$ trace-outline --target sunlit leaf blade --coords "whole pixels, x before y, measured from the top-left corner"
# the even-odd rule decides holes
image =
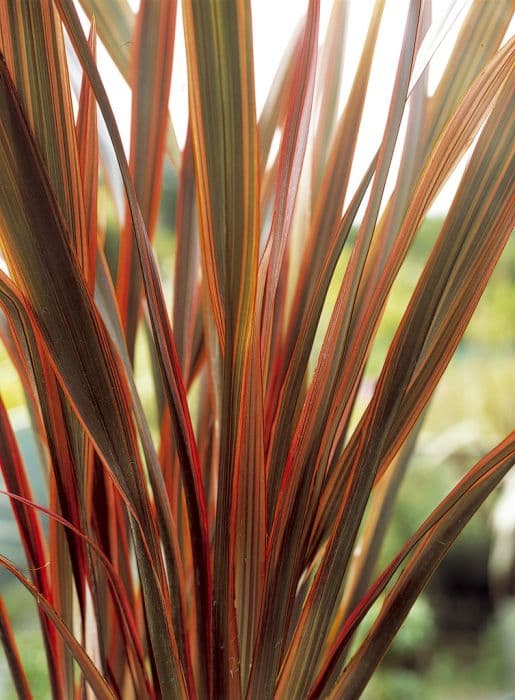
[[[225,697],[229,692],[236,697],[240,694],[236,618],[234,600],[234,528],[237,503],[235,498],[239,477],[238,465],[244,448],[241,417],[259,384],[251,385],[252,345],[259,245],[259,200],[256,120],[254,98],[252,42],[250,7],[248,2],[216,4],[207,8],[188,2],[183,5],[189,74],[191,122],[198,193],[200,232],[204,272],[223,357],[220,460],[214,547],[214,602],[213,631],[215,696]],[[252,517],[249,509],[244,517]]]
[[[272,517],[287,455],[289,441],[284,439],[285,435],[292,435],[293,427],[290,415],[293,407],[297,405],[301,383],[305,373],[311,348],[322,307],[337,261],[374,171],[369,171],[362,181],[346,213],[345,225],[339,222],[350,175],[350,169],[357,140],[358,131],[355,127],[361,119],[377,36],[385,3],[379,0],[375,5],[356,75],[345,110],[338,123],[314,210],[312,226],[302,255],[294,299],[282,355],[286,358],[278,372],[283,389],[278,398],[278,392],[270,392],[270,398],[273,403],[267,407],[270,421],[274,417],[276,422],[271,439],[269,462],[268,509],[270,522]],[[298,342],[299,335],[307,339]],[[304,328],[310,329],[306,338]]]
[[[367,207],[342,281],[329,327],[325,337],[311,387],[305,403],[305,410],[299,419],[298,434],[304,431],[307,424],[310,432],[303,435],[303,443],[307,448],[311,444],[324,446],[319,456],[323,466],[329,455],[334,436],[346,406],[338,392],[347,390],[348,385],[342,382],[341,371],[347,367],[347,348],[352,317],[356,312],[356,299],[360,282],[370,248],[386,181],[399,131],[407,93],[407,85],[413,61],[420,9],[420,5],[412,4],[409,9],[405,33],[384,134],[379,151]],[[315,409],[315,420],[311,419],[307,411],[308,406]],[[327,420],[332,412],[331,420]]]
[[[259,142],[259,153],[261,180],[262,186],[266,180],[265,170],[268,163],[274,136],[284,125],[289,95],[291,91],[291,84],[304,34],[304,22],[301,22],[295,29],[282,57],[273,80],[266,100],[258,120]]]
[[[199,555],[194,558],[195,573],[195,589],[199,610],[204,611],[199,617],[203,625],[202,642],[204,650],[210,648],[211,609],[211,576],[209,564],[209,546],[207,528],[207,515],[197,451],[173,336],[171,330],[156,263],[152,253],[130,175],[117,125],[104,88],[86,43],[75,8],[68,0],[58,0],[58,6],[84,68],[88,74],[112,141],[126,190],[141,267],[156,349],[161,371],[165,393],[170,410],[185,489],[193,547]],[[210,659],[210,652],[205,653]]]
[[[318,449],[328,451],[330,445],[321,438],[328,425],[331,388],[336,385],[338,365],[334,360],[343,350],[335,345],[328,354],[322,354],[322,369],[317,368],[291,447],[282,482],[270,537],[270,556],[265,595],[264,610],[257,650],[256,666],[262,679],[259,691],[267,697],[271,692],[269,675],[271,667],[276,672],[283,649],[280,640],[285,638],[295,591],[304,563],[301,553],[303,549],[302,543],[310,531],[312,516],[321,482],[323,468],[316,469]],[[352,287],[356,288],[359,277],[359,268],[364,259],[379,207],[380,200],[400,122],[408,85],[420,7],[412,3],[408,14],[404,42],[392,97],[389,116],[374,178],[371,195],[355,248],[343,283],[349,292],[344,314],[351,314]],[[341,584],[337,575],[332,579],[331,594],[326,600],[326,606],[312,606],[309,611],[316,612],[316,623],[310,628],[318,631],[304,640],[304,667],[297,670],[291,692],[303,692],[315,667],[336,605]],[[267,594],[273,590],[285,591],[280,598]],[[353,521],[357,529],[358,521]]]
[[[79,642],[75,638],[70,630],[64,623],[48,600],[40,594],[37,588],[2,555],[0,555],[0,565],[4,567],[17,578],[20,582],[34,597],[42,612],[55,627],[64,640],[82,670],[85,677],[99,700],[114,700],[115,696],[110,689],[104,678],[101,676],[93,662]]]
[[[131,138],[129,167],[147,232],[151,242],[154,236],[160,200],[164,158],[164,151],[175,36],[176,4],[173,0],[165,2],[158,0],[142,0],[138,11],[131,54],[131,79],[132,95]],[[138,255],[131,229],[133,225],[128,211],[121,238],[117,277],[118,306],[125,329],[130,357],[133,353],[140,310],[141,276]]]
[[[24,307],[12,283],[4,274],[0,272],[0,304],[4,307],[8,320],[12,324],[13,336],[19,348],[20,354],[18,358],[17,370],[20,376],[27,380],[27,396],[35,421],[35,425],[39,439],[48,446],[48,452],[41,455],[43,464],[50,463],[55,481],[54,485],[58,490],[61,509],[76,523],[80,521],[76,477],[73,471],[73,460],[70,446],[68,442],[67,425],[63,415],[63,407],[54,374],[46,359],[30,326]],[[80,544],[72,536],[69,540],[69,550],[72,560],[76,591],[83,616],[84,610],[83,550]]]
[[[20,700],[32,700],[32,696],[26,675],[22,665],[9,618],[3,599],[0,596],[0,638],[16,692]]]
[[[31,303],[38,329],[47,346],[62,385],[107,467],[111,469],[121,490],[134,510],[133,535],[139,562],[153,648],[163,689],[169,688],[170,692],[182,692],[184,680],[178,661],[175,640],[168,624],[159,580],[162,574],[161,555],[155,545],[154,525],[142,480],[141,465],[127,403],[127,390],[113,357],[110,344],[69,244],[65,225],[46,177],[43,166],[7,72],[6,65],[2,62],[0,86],[0,155],[5,184],[0,193],[0,232],[11,272]],[[33,234],[43,227],[47,234],[44,241]]]
[[[115,0],[106,3],[102,0],[80,0],[81,5],[89,18],[95,20],[100,38],[105,46],[118,69],[128,84],[130,84],[130,72],[131,54],[134,44],[134,30],[136,23],[135,17],[127,0]],[[166,147],[168,155],[174,167],[179,171],[180,163],[180,155],[175,132],[170,118],[168,118],[166,137]],[[160,4],[168,4],[168,0]]]
[[[293,640],[290,667],[287,661],[283,670],[284,688],[292,687],[285,684],[288,678],[295,685],[302,673],[299,669],[292,675],[287,674],[295,665],[295,648],[302,649],[302,656],[316,629],[318,634],[328,606],[338,601],[340,591],[336,589],[337,573],[349,560],[357,532],[356,524],[361,520],[389,434],[417,366],[419,356],[428,340],[434,354],[441,348],[446,348],[448,339],[437,324],[440,305],[445,301],[467,315],[467,305],[473,309],[478,300],[477,296],[470,305],[466,277],[460,273],[459,258],[461,254],[470,262],[466,252],[469,244],[486,274],[482,284],[476,275],[473,280],[483,289],[493,266],[487,262],[489,254],[495,260],[502,250],[510,229],[510,164],[503,155],[513,137],[513,128],[508,128],[512,82],[508,80],[497,100],[496,107],[483,130],[460,187],[470,195],[465,212],[459,189],[440,236],[415,291],[390,349],[355,446],[350,472],[332,533]],[[456,293],[456,300],[445,299],[446,291],[450,288]],[[469,179],[477,184],[477,189],[470,186]],[[484,245],[483,251],[478,245],[481,240]],[[313,644],[321,645],[318,637]],[[457,278],[460,283],[452,285]]]
[[[315,92],[315,112],[316,124],[313,137],[313,151],[317,156],[313,159],[311,180],[312,192],[312,209],[314,208],[326,164],[327,155],[333,135],[337,114],[343,69],[343,60],[349,8],[348,3],[343,0],[334,1],[317,69]],[[362,82],[366,82],[363,78],[362,72],[358,69]]]
[[[50,596],[50,585],[47,569],[47,545],[40,522],[34,512],[19,503],[12,501],[13,512],[18,528],[21,540],[35,589],[42,595]],[[31,490],[16,440],[3,402],[0,398],[0,468],[4,482],[9,490],[26,498],[31,498]],[[56,698],[62,698],[60,687],[60,675],[62,658],[57,656],[57,643],[55,632],[49,624],[47,618],[40,616],[46,655],[47,655],[52,689]]]
[[[224,164],[227,156],[224,152],[222,106],[219,96],[222,90],[221,79],[216,63],[217,43],[214,8],[201,9],[199,4],[189,2],[183,6],[186,42],[189,49],[188,66],[190,117],[198,194],[201,250],[203,258],[203,271],[207,284],[212,309],[222,353],[225,354],[225,313],[224,302],[228,297],[227,285],[226,258],[224,247],[226,232],[224,197]],[[204,74],[210,76],[203,86],[201,78]],[[209,94],[204,97],[201,91],[202,86]]]
[[[135,659],[134,672],[140,682],[140,689],[152,695],[144,667],[143,645],[139,637],[135,616],[130,606],[130,602],[124,590],[122,581],[108,557],[98,544],[71,523],[55,512],[28,499],[10,492],[0,490],[0,493],[8,496],[17,503],[24,504],[32,512],[40,512],[55,522],[61,525],[82,540],[90,552],[104,568],[113,591],[122,624],[121,628],[127,645],[131,664]]]
[[[344,700],[359,697],[371,675],[371,671],[383,656],[418,595],[423,588],[457,536],[482,503],[513,465],[515,461],[515,434],[513,433],[483,459],[480,464],[488,467],[488,471],[469,493],[464,496],[429,532],[417,547],[407,567],[405,568],[389,594],[382,609],[366,639],[351,660],[338,683],[332,688],[329,697]],[[367,658],[367,663],[363,663],[363,658]]]
[[[360,123],[362,117],[375,48],[384,9],[384,0],[376,0],[353,83],[345,109],[338,123],[329,154],[314,212],[311,233],[304,252],[297,291],[296,308],[302,313],[320,269],[326,242],[333,232],[338,221],[348,187],[351,166],[356,148],[358,133],[356,126]],[[308,288],[304,290],[303,279],[308,280]],[[391,131],[392,137],[396,132],[395,126]]]
[[[466,97],[454,115],[433,154],[430,162],[422,174],[391,253],[373,292],[373,299],[368,299],[356,321],[356,331],[349,357],[353,357],[353,362],[348,364],[348,373],[353,373],[362,361],[364,349],[370,341],[371,321],[384,304],[387,292],[391,287],[411,239],[421,220],[422,213],[426,208],[447,169],[463,152],[472,139],[506,78],[506,74],[513,62],[515,43],[511,42],[493,58],[488,67],[471,88]],[[342,462],[350,461],[360,433],[356,431],[351,443],[329,471],[323,499],[322,518],[332,527],[333,519],[345,487],[343,483],[337,484],[341,477],[345,478],[346,470]],[[474,294],[481,293],[489,275],[484,259],[477,257],[476,262],[479,279],[469,274],[456,278],[470,285],[470,294],[466,297],[466,290],[462,290],[463,296],[469,303],[469,314],[465,315],[463,306],[456,314],[455,319],[461,319],[460,323],[451,327],[450,322],[447,327],[454,335],[454,345],[442,343],[441,349],[450,352],[463,333],[463,323],[467,321],[475,307]],[[496,259],[504,245],[507,233],[506,228],[501,238],[495,230],[489,230],[488,235],[495,245],[487,249]],[[387,443],[390,448],[390,459],[400,445],[399,440],[391,435]],[[403,438],[415,419],[406,422],[407,414],[405,414]],[[434,374],[430,384],[434,388],[441,374]],[[435,168],[436,163],[442,162],[446,154],[445,167]],[[450,310],[448,306],[442,304],[442,310]],[[476,235],[481,236],[481,230],[476,228]],[[404,402],[402,411],[410,404]],[[499,130],[506,128],[501,124]],[[499,224],[504,225],[501,217]],[[456,205],[459,210],[459,198]],[[432,391],[429,385],[426,390]]]
[[[485,3],[480,0],[474,0],[461,27],[460,32],[439,84],[430,102],[431,126],[426,129],[424,141],[427,153],[449,118],[460,99],[492,55],[496,51],[508,28],[513,10],[510,0],[501,0],[497,2]]]
[[[87,270],[88,255],[85,234],[85,224],[75,128],[62,30],[57,13],[49,0],[35,3],[16,0],[11,3],[2,3],[0,10],[0,45],[22,102],[30,125],[48,171],[50,181],[57,196],[66,222],[71,245],[76,252],[82,269]]]
[[[49,179],[66,222],[67,236],[83,273],[90,277],[90,260],[79,159],[62,28],[58,14],[50,1],[39,3],[14,2],[3,8],[0,24],[6,60],[10,67],[33,134],[48,172]],[[47,403],[50,413],[47,420],[59,455],[66,454],[67,458],[56,462],[59,467],[56,477],[61,509],[70,517],[78,512],[76,501],[76,484],[81,478],[85,446],[83,431],[49,370],[45,384],[55,385],[56,393],[53,400]],[[55,596],[54,603],[69,627],[73,626],[71,561],[66,564],[67,553],[58,561],[63,570]],[[82,614],[84,594],[79,560],[74,555],[73,543],[70,539],[70,553]],[[66,679],[62,679],[63,693],[71,693],[71,659],[68,655]],[[65,550],[64,534],[54,527],[54,534]]]
[[[130,56],[133,43],[133,35],[135,23],[135,17],[127,0],[117,0],[107,3],[96,0],[81,0],[81,4],[87,16],[95,21],[100,38],[108,50],[120,73],[128,80],[130,68]]]
[[[371,606],[386,587],[402,563],[413,551],[415,547],[420,546],[413,554],[413,560],[429,539],[436,543],[444,527],[454,528],[454,538],[466,522],[462,517],[473,500],[476,509],[512,466],[515,458],[513,432],[504,441],[483,458],[470,470],[409,539],[398,554],[381,574],[354,609],[342,628],[310,693],[310,698],[318,697],[325,687],[334,684],[337,680],[343,667],[344,654],[353,633]],[[441,556],[443,545],[445,551],[453,540],[439,543]]]
[[[40,363],[40,357],[36,340],[33,333],[30,317],[18,292],[7,278],[1,274],[0,279],[0,303],[4,306],[6,313],[16,329],[20,342],[24,339],[27,350],[27,356],[31,358],[35,380],[38,387],[42,408],[45,415],[50,415],[47,403],[51,396],[46,397],[43,370]],[[126,594],[117,579],[112,577],[113,569],[110,581],[114,581],[118,599],[123,605],[124,614],[121,619],[120,628],[122,632],[128,631],[132,635],[127,638],[129,644],[133,645],[140,660],[138,664],[132,664],[132,655],[129,656],[129,661],[135,670],[135,676],[138,680],[138,687],[144,688],[146,683],[139,669],[143,665],[142,658],[142,652],[139,646],[139,634],[131,621],[132,612],[129,603],[124,601]],[[97,597],[100,593],[98,588],[100,572],[93,566],[91,572],[91,586],[98,613],[101,614],[102,608]],[[76,536],[83,538],[82,533],[74,526],[57,515],[39,507],[39,509],[51,515],[53,520],[66,526],[66,531],[72,538]],[[108,566],[108,572],[110,566],[105,556],[92,541],[88,539],[89,544]],[[55,442],[50,431],[48,438],[50,450],[55,460],[57,456],[54,446]],[[16,501],[29,503],[34,508],[33,503],[14,495],[11,491],[10,497]],[[107,550],[115,562],[118,558],[117,553],[109,546]],[[101,617],[97,621],[100,634],[103,629],[103,621]],[[53,653],[53,663],[58,664],[58,657]],[[116,621],[111,619],[108,623],[112,629]],[[112,659],[103,665],[107,668],[112,665]],[[77,539],[71,552],[77,551]],[[51,423],[46,426],[51,432],[53,428]],[[97,475],[101,465],[96,464]],[[96,498],[99,505],[99,494],[97,490]],[[54,460],[53,469],[58,468]],[[130,365],[128,357],[126,363]],[[95,564],[92,559],[90,565]]]
[[[88,254],[87,276],[90,292],[94,291],[94,285],[96,265],[97,241],[98,157],[98,141],[96,103],[88,80],[83,76],[80,95],[76,128],[79,153],[79,161],[82,183],[85,214],[85,225]],[[94,20],[90,28],[89,45],[92,55],[96,56],[96,26]]]
[[[341,604],[333,623],[331,632],[327,641],[328,647],[334,640],[333,633],[337,632],[364,595],[374,576],[379,556],[388,531],[388,526],[393,515],[399,491],[411,459],[414,453],[417,440],[423,421],[423,417],[410,434],[408,439],[387,472],[374,488],[371,499],[370,512],[364,524],[363,532],[360,538],[349,567],[348,578]]]
[[[512,169],[515,162],[514,155],[506,159],[506,149],[515,135],[515,131],[509,115],[515,104],[513,98],[514,72],[512,68],[497,99],[492,113],[483,130],[461,182],[437,243],[419,284],[431,286],[435,279],[431,264],[444,259],[446,255],[455,256],[451,276],[442,295],[441,304],[437,311],[420,358],[399,422],[410,425],[435,386],[463,334],[491,274],[512,232],[513,214],[513,180]],[[417,389],[422,399],[416,400]]]
[[[176,227],[177,243],[175,261],[173,311],[173,329],[183,376],[187,385],[192,368],[192,360],[195,326],[200,310],[200,291],[198,267],[199,263],[199,246],[196,211],[196,196],[191,128],[188,128],[185,146],[183,151],[177,199],[177,220]]]
[[[335,135],[331,143],[326,165],[320,185],[319,195],[316,200],[311,231],[303,253],[296,292],[294,311],[291,316],[288,340],[291,347],[299,316],[304,311],[314,287],[323,262],[326,245],[338,223],[347,191],[351,168],[358,138],[358,130],[357,125],[361,122],[376,43],[384,8],[384,0],[376,0],[353,83],[344,111],[338,122]]]
[[[240,464],[237,499],[235,552],[234,556],[235,578],[235,594],[240,650],[240,668],[242,693],[245,694],[253,662],[253,656],[264,587],[266,535],[266,485],[263,434],[264,421],[262,395],[262,369],[260,359],[259,334],[256,332],[253,338],[252,355],[250,367],[246,380],[250,386],[244,388],[244,403],[242,411],[242,433],[245,437],[238,456]],[[257,389],[251,392],[251,385]]]
[[[309,131],[314,91],[320,6],[317,0],[309,2],[302,42],[300,46],[294,71],[292,75],[290,92],[278,161],[277,183],[270,231],[264,255],[260,264],[265,266],[266,276],[262,306],[262,316],[261,341],[263,356],[263,372],[266,379],[268,375],[271,346],[275,299],[295,205]]]
[[[367,283],[372,284],[393,243],[405,215],[416,180],[422,169],[427,152],[424,148],[424,136],[428,120],[428,99],[427,92],[430,68],[426,67],[411,92],[409,98],[409,111],[404,142],[394,190],[382,215],[379,220],[360,284],[359,294],[362,295]],[[417,58],[420,54],[420,47],[424,40],[431,21],[431,4],[424,2],[417,37]],[[371,276],[372,280],[367,279]]]
[[[507,28],[510,14],[503,2],[485,4],[474,1],[463,24],[451,58],[441,79],[435,94],[430,98],[424,96],[423,82],[427,82],[427,67],[411,94],[409,122],[407,126],[407,136],[399,169],[398,182],[380,223],[367,264],[362,285],[364,291],[369,283],[370,270],[379,271],[400,227],[409,202],[416,177],[420,176],[438,140],[454,117],[455,111],[471,86],[481,81],[481,73],[491,69],[494,55]],[[465,109],[465,105],[461,105],[460,110],[466,123],[471,125],[475,110]],[[476,39],[477,35],[481,37],[478,50]]]
[[[374,581],[386,530],[416,437],[433,395],[460,342],[510,236],[513,219],[513,93],[515,40],[510,37],[511,3],[469,0],[431,15],[431,2],[406,2],[394,33],[387,37],[385,0],[375,0],[366,10],[335,0],[325,9],[318,0],[305,0],[299,24],[284,27],[285,47],[267,46],[272,36],[252,28],[253,1],[216,2],[161,0],[13,0],[0,5],[0,332],[12,376],[2,397],[24,400],[49,496],[44,506],[32,502],[32,463],[24,464],[16,443],[17,413],[0,410],[0,460],[9,490],[0,493],[18,526],[29,569],[25,574],[4,557],[1,562],[36,596],[53,699],[89,696],[151,700],[358,697],[448,544],[508,470],[514,460],[513,434],[470,469]],[[368,108],[383,91],[371,93],[379,73],[391,98],[378,113],[384,132],[366,164]],[[258,121],[256,116],[254,70],[261,83],[263,61],[273,60],[276,47],[282,56]],[[392,591],[368,638],[349,663],[353,640],[379,596]],[[0,628],[21,695],[28,693],[7,617],[0,607]],[[454,172],[459,183],[445,218],[428,226],[437,197]],[[173,53],[178,58],[173,89],[188,90],[189,114],[180,100],[169,103]],[[132,93],[132,123],[111,99],[127,86]],[[176,124],[187,127],[182,154],[178,151],[170,111]],[[184,33],[174,48],[176,14]],[[410,272],[410,294],[397,306]],[[48,537],[39,526],[40,515],[48,517]],[[130,134],[130,153],[119,133]],[[340,116],[341,93],[349,94]]]
[[[373,175],[376,163],[375,158],[359,185],[343,217],[335,230],[325,256],[325,260],[304,317],[297,330],[297,342],[291,344],[292,350],[278,396],[270,392],[270,401],[267,414],[267,436],[269,433],[267,504],[268,508],[268,526],[272,524],[278,493],[289,448],[289,441],[279,439],[280,435],[293,434],[294,428],[291,419],[291,407],[294,406],[294,416],[300,403],[301,390],[324,302],[336,264],[349,235],[358,210],[362,202]],[[295,314],[292,314],[291,331]]]
[[[153,443],[149,427],[137,389],[117,307],[115,293],[104,256],[99,253],[97,259],[96,302],[111,337],[114,341],[121,362],[125,369],[132,401],[132,405],[145,459],[161,532],[172,608],[172,617],[178,645],[184,668],[189,672],[190,659],[189,654],[188,632],[185,625],[186,607],[184,596],[184,573],[179,553],[179,545],[177,540],[176,525],[173,519],[171,507],[167,499],[165,482]]]
[[[0,278],[0,301],[18,334],[18,341],[25,349],[24,357],[30,362],[20,367],[21,374],[31,374],[40,401],[41,419],[40,437],[48,446],[53,477],[50,483],[51,499],[56,499],[59,493],[59,507],[75,521],[79,521],[76,480],[73,471],[73,461],[67,435],[67,423],[63,416],[63,410],[54,374],[45,359],[41,356],[37,341],[24,322],[23,308],[9,280],[2,274]],[[58,585],[52,583],[52,598],[65,620],[72,624],[73,620],[72,596],[74,579],[82,620],[84,620],[84,591],[83,564],[84,552],[80,542],[76,541],[71,534],[55,529],[50,531],[49,552],[57,551],[56,546],[60,546],[59,556],[38,565],[49,568],[34,580],[41,590],[50,591],[49,580],[55,581],[54,572],[59,571]],[[59,697],[72,691],[72,658],[58,638],[45,640],[47,646],[55,644],[50,656],[51,662],[50,676],[52,684]],[[18,450],[8,424],[4,422],[4,444],[10,447],[11,463],[6,455],[4,460],[0,459],[8,488],[12,489],[17,485],[16,492],[30,498],[30,490]],[[41,552],[44,546],[38,522],[31,518],[27,522],[22,518],[20,533],[25,546],[28,561],[32,562],[34,558],[33,548],[27,549],[31,528],[35,528],[32,536],[35,542],[41,541]],[[28,397],[35,401],[35,394],[31,387]],[[44,634],[48,638],[48,631],[44,626]],[[13,509],[19,514],[20,505]]]

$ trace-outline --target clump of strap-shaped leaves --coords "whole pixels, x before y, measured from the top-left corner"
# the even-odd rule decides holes
[[[427,96],[428,61],[444,30],[433,29],[430,2],[410,1],[382,141],[355,191],[347,191],[384,0],[376,0],[345,109],[337,113],[348,4],[335,0],[326,35],[319,37],[319,1],[313,0],[290,41],[261,114],[256,114],[250,1],[182,0],[189,92],[189,124],[184,148],[178,149],[168,108],[178,9],[174,0],[142,0],[135,15],[125,0],[80,0],[92,26],[86,38],[73,0],[12,0],[0,4],[0,244],[9,273],[0,272],[1,335],[21,383],[48,480],[49,504],[36,504],[8,414],[0,401],[0,466],[28,564],[20,568],[0,554],[0,561],[36,598],[53,699],[67,700],[89,686],[97,698],[357,699],[422,589],[462,528],[515,462],[513,432],[467,472],[382,572],[377,565],[386,524],[426,406],[461,339],[513,226],[514,42],[505,38],[511,16],[510,0],[470,2],[449,60],[433,96]],[[368,405],[356,421],[356,400],[389,292],[435,195],[473,143],[473,148],[453,201],[391,343]],[[168,159],[178,176],[172,301],[165,297],[152,247],[161,200],[164,159]],[[132,90],[131,145],[128,163],[95,58],[97,33]],[[155,403],[153,426],[143,409],[133,371],[137,335],[143,331],[150,354]],[[5,606],[0,604],[0,634],[18,696],[32,697]],[[118,205],[119,252],[116,275],[107,262],[100,182]],[[333,274],[341,258],[347,264],[318,353],[319,323]],[[351,646],[354,634],[374,602],[386,592],[384,604],[362,644]],[[385,186],[405,113],[406,131],[393,193],[385,200]]]

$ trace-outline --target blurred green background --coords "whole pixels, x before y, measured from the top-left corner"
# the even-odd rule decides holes
[[[452,548],[425,594],[418,601],[363,697],[369,700],[474,700],[515,699],[514,655],[515,639],[515,599],[494,600],[488,577],[488,562],[492,547],[491,513],[498,495],[494,493]],[[455,357],[450,364],[432,400],[401,490],[383,550],[381,563],[386,564],[408,536],[469,467],[513,428],[515,413],[515,244],[512,239],[504,252]],[[29,595],[4,571],[0,569],[0,591],[8,607],[35,699],[44,700],[49,696],[44,654],[40,641],[35,606]],[[442,222],[428,219],[421,228],[391,294],[367,371],[367,383],[371,384],[377,372]],[[36,500],[46,502],[45,484],[41,474],[18,379],[2,346],[0,346],[0,393],[9,410],[29,470]],[[0,551],[23,568],[23,559],[7,499],[0,496]],[[146,371],[145,348],[143,340],[138,344],[137,375],[144,402],[151,412],[152,386]],[[157,236],[156,247],[165,280],[171,278],[173,241],[163,231]],[[317,342],[318,347],[334,301],[345,262],[345,254],[330,290]],[[0,700],[15,698],[3,654],[0,649]],[[377,607],[367,618],[363,627],[372,619]]]

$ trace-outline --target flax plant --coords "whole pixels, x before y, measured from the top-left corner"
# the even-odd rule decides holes
[[[460,20],[460,31],[434,94],[428,95],[428,66],[444,30],[433,27],[430,0],[409,1],[384,130],[378,148],[354,190],[350,177],[385,0],[376,0],[344,110],[337,106],[349,9],[345,0],[335,0],[326,33],[320,36],[320,0],[306,0],[306,13],[288,45],[261,114],[256,111],[251,0],[182,0],[182,27],[175,0],[142,0],[135,14],[125,0],[79,0],[91,26],[86,37],[74,0],[0,0],[0,246],[7,271],[0,271],[1,338],[20,379],[48,483],[49,503],[36,503],[8,412],[0,401],[0,468],[26,557],[26,569],[0,554],[0,563],[35,597],[53,700],[80,698],[279,700],[359,697],[420,592],[461,530],[515,462],[514,432],[469,469],[382,571],[378,564],[384,528],[427,404],[461,339],[513,227],[514,41],[507,37],[512,2],[472,0]],[[453,200],[391,342],[368,405],[360,412],[357,397],[390,290],[435,196],[472,146],[472,150]],[[165,293],[154,250],[166,160],[178,178],[172,300]],[[97,34],[132,91],[130,154],[128,161],[96,58]],[[168,109],[176,32],[184,31],[188,77],[189,122],[184,146],[179,148]],[[18,697],[32,698],[6,605],[0,604],[0,634]],[[138,342],[148,346],[154,408],[143,407],[134,370]],[[116,211],[117,262],[107,261],[105,201],[119,202],[119,182],[126,197]],[[386,592],[385,602],[361,645],[350,644],[372,604]],[[327,328],[319,323],[336,267],[345,265]],[[395,147],[401,148],[400,167],[393,169]],[[395,176],[391,195],[384,187]]]

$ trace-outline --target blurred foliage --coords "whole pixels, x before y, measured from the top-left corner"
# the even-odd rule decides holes
[[[2,589],[2,594],[8,607],[13,625],[16,631],[19,652],[28,677],[30,681],[32,693],[35,700],[49,700],[51,696],[45,654],[43,647],[35,602],[29,593],[10,579],[9,584]],[[17,696],[12,685],[4,655],[0,651],[0,700],[16,700]]]

